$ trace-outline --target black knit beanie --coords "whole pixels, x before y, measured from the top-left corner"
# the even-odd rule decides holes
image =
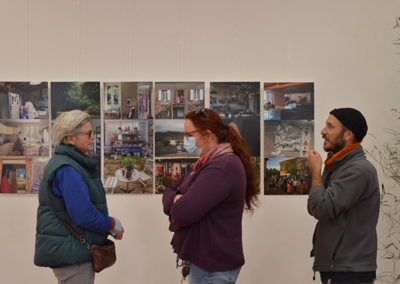
[[[339,108],[331,111],[330,114],[334,115],[345,127],[352,131],[354,135],[357,140],[356,142],[358,142],[362,140],[365,136],[368,130],[368,128],[367,123],[365,118],[360,111],[357,110],[353,108]]]

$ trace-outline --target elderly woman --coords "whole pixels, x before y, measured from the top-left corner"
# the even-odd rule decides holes
[[[39,205],[37,213],[37,221],[35,251],[34,263],[39,266],[51,267],[59,283],[94,283],[94,272],[91,261],[92,257],[91,253],[67,228],[60,219],[71,225],[72,229],[90,244],[104,245],[109,233],[116,239],[122,239],[124,230],[119,220],[109,216],[104,189],[100,180],[96,173],[96,161],[89,158],[86,154],[91,151],[94,138],[89,114],[78,110],[63,113],[55,120],[53,128],[53,141],[55,148],[53,156],[46,167],[44,176],[39,189]]]

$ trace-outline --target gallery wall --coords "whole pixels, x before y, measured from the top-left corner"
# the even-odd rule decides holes
[[[399,36],[393,28],[400,6],[398,0],[378,1],[371,0],[331,1],[324,0],[300,1],[294,0],[206,1],[162,0],[146,1],[137,0],[99,1],[80,0],[70,1],[49,0],[33,1],[0,0],[1,11],[0,28],[3,40],[0,46],[0,81],[54,81],[150,82],[205,82],[205,93],[209,94],[210,82],[314,82],[314,107],[315,149],[322,152],[322,141],[319,134],[329,111],[335,107],[348,106],[358,107],[367,118],[370,133],[363,143],[367,149],[383,142],[389,138],[384,128],[397,126],[390,109],[399,105],[398,87],[400,82],[398,74],[400,59],[393,41]],[[259,206],[253,214],[245,214],[243,229],[246,263],[241,272],[238,283],[312,283],[312,260],[308,257],[315,220],[306,213],[306,196],[268,196],[259,197]],[[178,283],[180,279],[169,243],[172,234],[167,230],[168,222],[161,209],[160,195],[108,195],[110,214],[122,220],[126,233],[123,241],[117,242],[118,264],[96,276],[96,283]],[[49,269],[34,267],[33,260],[37,200],[35,195],[2,194],[0,198],[1,243],[0,252],[0,274],[2,283],[54,283],[54,277]],[[380,239],[385,239],[385,224],[380,222],[378,230]],[[379,272],[391,267],[380,258],[378,258]],[[381,181],[390,185],[389,181],[380,174]],[[261,124],[261,134],[265,127]],[[264,150],[261,146],[261,158]]]

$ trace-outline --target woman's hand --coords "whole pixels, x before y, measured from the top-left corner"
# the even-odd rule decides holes
[[[181,194],[177,194],[174,198],[173,204],[174,203],[184,195]]]
[[[124,232],[124,228],[122,227],[121,231],[112,237],[114,237],[114,239],[118,240],[122,240]]]

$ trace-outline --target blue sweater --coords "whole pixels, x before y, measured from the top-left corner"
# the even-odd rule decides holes
[[[106,233],[111,227],[112,223],[111,218],[97,210],[90,200],[88,187],[77,170],[76,170],[71,166],[62,166],[57,170],[56,175],[52,182],[52,193],[56,196],[64,199],[68,213],[74,223],[83,228],[100,233]]]

